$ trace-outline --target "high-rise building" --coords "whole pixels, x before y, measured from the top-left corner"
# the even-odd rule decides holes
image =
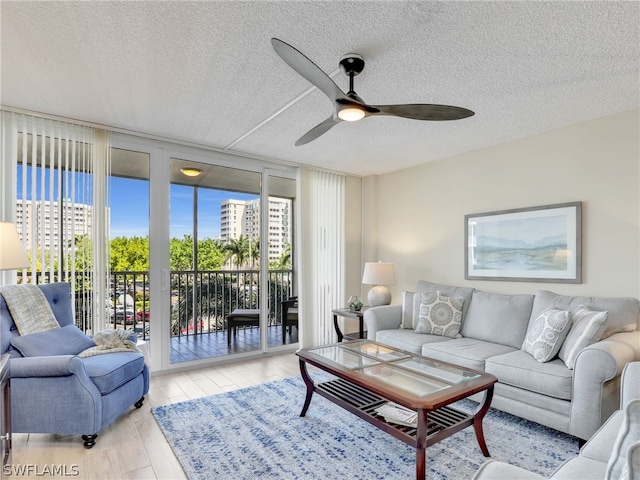
[[[225,241],[237,239],[244,236],[252,240],[258,240],[260,236],[261,218],[260,199],[246,201],[233,199],[228,199],[221,202],[221,238]],[[267,249],[269,261],[277,261],[285,251],[287,244],[291,244],[291,201],[286,199],[270,197],[269,202],[268,240],[269,244]]]
[[[247,201],[228,199],[221,202],[221,240],[228,241],[234,239],[238,239],[243,234],[243,220]]]
[[[34,202],[17,199],[16,226],[19,233],[23,238],[27,251],[31,250],[35,242],[37,248],[57,253],[60,249],[62,242],[69,242],[74,240],[77,235],[90,235],[93,225],[93,205],[84,204],[62,201],[63,202],[41,201]],[[109,213],[107,208],[107,221],[109,221]]]

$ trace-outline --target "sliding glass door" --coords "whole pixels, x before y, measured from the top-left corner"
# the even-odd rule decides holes
[[[171,364],[261,350],[260,271],[260,237],[261,173],[216,165],[207,164],[181,158],[171,157],[170,162],[170,224],[171,350]],[[245,317],[237,316],[239,311],[244,312]]]
[[[140,309],[141,321],[136,318],[133,327],[148,341],[153,371],[170,370],[232,356],[241,357],[279,349],[289,349],[298,342],[298,327],[295,307],[291,312],[286,333],[282,327],[284,302],[294,295],[293,215],[296,188],[295,169],[270,166],[257,161],[205,150],[116,135],[113,141],[114,147],[124,151],[147,153],[145,159],[135,161],[136,168],[148,169],[147,183],[131,187],[148,196],[148,202],[132,201],[130,207],[138,213],[148,208],[148,275],[145,283],[144,308],[139,306],[137,289],[135,299],[135,315]],[[147,224],[140,219],[138,227],[146,228]]]
[[[107,324],[109,328],[122,328],[135,331],[140,339],[150,341],[152,325],[157,325],[158,321],[152,322],[151,311],[152,300],[149,281],[150,238],[149,227],[150,154],[129,149],[112,147],[110,156],[111,160],[111,167],[109,179],[109,256],[107,310]]]

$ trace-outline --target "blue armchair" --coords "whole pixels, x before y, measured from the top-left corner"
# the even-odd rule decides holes
[[[20,336],[4,298],[0,294],[0,354],[8,353],[10,357],[11,393],[11,430],[16,433],[47,433],[69,435],[81,434],[86,448],[94,447],[99,432],[122,415],[133,406],[140,408],[149,389],[149,371],[142,354],[135,352],[114,352],[81,358],[76,354],[93,342],[74,326],[71,299],[70,285],[65,282],[39,286],[46,298],[60,327],[46,332]],[[29,344],[23,348],[15,348],[13,344],[18,345],[28,337]]]

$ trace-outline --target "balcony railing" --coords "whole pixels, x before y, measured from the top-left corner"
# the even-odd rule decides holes
[[[260,275],[258,270],[217,270],[213,271],[172,271],[170,275],[171,297],[170,313],[171,336],[176,337],[196,335],[225,330],[227,326],[227,317],[235,308],[260,308]],[[108,296],[105,302],[107,323],[110,327],[134,329],[142,339],[147,339],[154,319],[150,317],[150,303],[157,300],[150,298],[149,272],[110,272]],[[293,274],[291,270],[268,270],[268,325],[281,325],[282,301],[291,296]],[[88,333],[92,332],[93,320],[93,301],[90,272],[78,272],[75,277],[75,304],[76,326]],[[58,281],[57,277],[37,272],[34,284]]]

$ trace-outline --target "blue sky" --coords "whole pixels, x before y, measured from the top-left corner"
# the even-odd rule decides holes
[[[149,233],[149,182],[145,180],[139,180],[116,177],[111,177],[110,190],[111,221],[110,238],[122,236],[128,237],[139,236],[146,237]],[[220,205],[222,201],[230,198],[244,200],[258,198],[254,195],[201,188],[198,192],[198,211],[199,239],[220,237]],[[171,185],[170,216],[170,233],[171,237],[181,238],[185,235],[192,235],[193,223],[192,207],[193,201],[193,188],[179,185]],[[22,183],[21,168],[18,168],[18,181],[17,198],[22,198]],[[26,192],[27,199],[31,199],[31,177],[29,173]],[[82,189],[78,188],[75,196],[77,202],[86,203],[82,198],[83,194]],[[45,176],[45,193],[49,188],[49,177],[47,172]],[[76,183],[82,185],[82,175],[77,173]],[[36,181],[39,192],[41,184],[41,179],[39,175]],[[57,183],[57,174],[54,174],[54,183]],[[84,195],[91,195],[88,191]]]
[[[122,236],[128,237],[135,236],[147,236],[149,227],[149,183],[145,181],[112,177],[110,194],[111,200],[111,238]],[[207,238],[220,238],[220,205],[222,201],[230,198],[242,200],[257,198],[256,195],[251,195],[234,192],[206,189],[200,188],[198,192],[198,223],[199,227],[198,236],[200,240]],[[170,237],[175,238],[182,238],[186,235],[192,235],[193,229],[193,187],[178,185],[171,185],[170,194]]]

